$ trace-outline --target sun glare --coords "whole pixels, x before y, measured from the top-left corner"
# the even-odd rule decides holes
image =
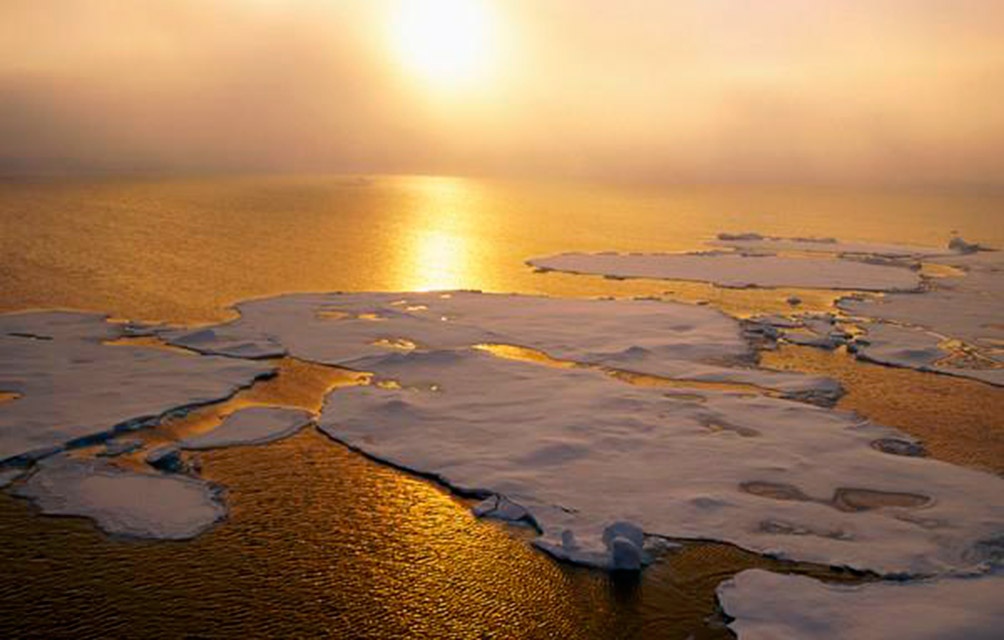
[[[490,66],[493,49],[493,20],[486,0],[400,0],[393,21],[392,35],[393,45],[403,66],[426,82],[442,86],[455,86],[469,83],[484,77]]]

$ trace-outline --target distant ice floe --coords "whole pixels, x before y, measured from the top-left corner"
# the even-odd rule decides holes
[[[822,257],[792,257],[767,254],[751,254],[721,251],[703,253],[667,254],[567,253],[527,260],[528,264],[539,269],[622,278],[644,278],[700,281],[731,288],[758,287],[788,287],[869,291],[913,291],[919,288],[921,281],[917,272],[899,264],[873,264],[865,261]]]
[[[718,597],[723,610],[733,620],[728,626],[743,640],[885,640],[891,638],[908,638],[912,640],[998,640],[1004,628],[1004,575],[989,575],[972,578],[945,578],[927,581],[870,583],[852,586],[823,583],[808,577],[776,574],[760,570],[746,570],[718,587]]]
[[[132,537],[166,539],[186,539],[195,537],[223,518],[226,513],[218,487],[197,479],[179,475],[168,476],[154,473],[139,473],[122,469],[98,459],[79,459],[60,454],[39,461],[27,479],[13,488],[14,495],[30,499],[46,514],[81,516],[92,519],[106,533]]]
[[[884,243],[845,242],[832,238],[798,238],[771,236],[766,236],[756,233],[740,233],[736,234],[720,233],[715,241],[710,242],[711,245],[729,247],[746,251],[771,252],[803,252],[853,256],[871,256],[889,258],[920,258],[949,255],[956,255],[963,251],[947,247],[940,248]]]
[[[484,343],[503,343],[540,350],[555,358],[622,369],[667,378],[750,384],[797,397],[835,397],[840,388],[826,378],[760,370],[751,366],[753,352],[735,320],[711,308],[649,300],[585,300],[458,291],[422,293],[366,293],[296,294],[247,302],[236,306],[241,316],[231,323],[201,330],[205,336],[218,335],[221,340],[202,339],[199,350],[211,354],[234,355],[231,344],[258,345],[263,352],[279,345],[290,355],[315,362],[351,367],[359,360],[403,349],[427,350],[465,348]],[[173,344],[178,338],[175,332],[163,332],[162,337]]]
[[[319,421],[321,429],[336,439],[392,465],[432,477],[465,493],[505,496],[504,518],[533,522],[543,532],[536,544],[557,556],[610,569],[632,553],[623,541],[612,547],[607,527],[616,522],[632,523],[650,536],[721,540],[780,557],[876,571],[883,574],[919,574],[985,570],[987,559],[975,551],[984,541],[1004,532],[1004,478],[931,460],[887,453],[911,451],[911,440],[897,431],[867,423],[852,415],[787,400],[716,391],[679,393],[622,384],[594,371],[555,368],[505,360],[465,349],[383,355],[358,364],[400,385],[349,387],[329,397]],[[635,556],[644,562],[646,548],[638,547]]]
[[[33,458],[44,456],[68,446],[96,442],[116,432],[133,429],[174,409],[221,400],[275,369],[267,364],[219,357],[193,357],[164,350],[127,346],[110,346],[101,343],[121,337],[127,329],[107,322],[104,316],[64,311],[0,315],[0,390],[20,394],[16,401],[0,404],[0,461],[18,457]]]
[[[292,435],[311,422],[313,416],[307,411],[278,407],[250,407],[236,412],[226,417],[222,424],[209,432],[180,441],[179,446],[184,449],[195,450],[263,444],[275,441]]]

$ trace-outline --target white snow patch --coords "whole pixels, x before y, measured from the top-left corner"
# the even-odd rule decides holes
[[[853,586],[828,584],[803,576],[777,574],[757,569],[744,571],[718,587],[718,598],[726,614],[736,619],[728,625],[743,640],[885,640],[891,638],[908,638],[912,640],[998,640],[1004,627],[1004,575],[989,575],[972,578],[946,578],[924,581],[871,583]]]
[[[633,522],[649,535],[724,540],[752,550],[788,558],[893,573],[917,574],[982,569],[984,560],[971,550],[983,540],[1004,533],[1004,478],[931,460],[880,453],[874,443],[883,439],[908,441],[899,432],[865,422],[849,414],[767,397],[701,390],[702,402],[682,402],[661,390],[623,385],[594,371],[551,368],[500,359],[469,350],[385,355],[360,363],[364,368],[400,382],[405,388],[350,387],[329,396],[319,426],[331,436],[391,464],[437,478],[458,489],[498,494],[527,510],[542,531],[541,546],[550,552],[575,551],[574,559],[610,563],[611,554],[602,532],[613,521]]]
[[[205,482],[184,476],[136,473],[117,468],[101,460],[74,459],[61,454],[40,461],[35,472],[25,481],[12,489],[15,495],[31,499],[45,514],[81,516],[94,520],[98,527],[107,533],[141,538],[186,539],[197,536],[225,516],[225,510],[220,498],[218,489]]]
[[[218,448],[234,446],[263,444],[284,438],[297,432],[312,420],[312,415],[308,411],[277,407],[251,407],[236,412],[226,417],[223,423],[212,431],[178,442],[181,448],[193,450]]]
[[[272,366],[220,357],[191,357],[163,350],[134,346],[103,346],[103,341],[121,337],[122,326],[106,322],[103,316],[68,312],[49,312],[0,315],[0,389],[21,394],[17,401],[0,404],[0,460],[19,456],[40,457],[81,439],[98,438],[154,418],[174,408],[220,400],[259,377],[274,371]]]
[[[900,265],[870,264],[864,261],[806,257],[802,258],[767,255],[750,255],[728,252],[709,252],[684,254],[627,254],[605,253],[595,254],[567,253],[528,260],[529,265],[543,269],[583,274],[597,274],[606,276],[701,281],[732,288],[757,287],[788,287],[877,291],[913,291],[920,286],[918,273]]]

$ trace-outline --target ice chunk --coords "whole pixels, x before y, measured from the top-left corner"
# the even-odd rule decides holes
[[[145,461],[153,468],[170,473],[184,473],[190,470],[182,457],[180,449],[174,445],[166,445],[151,450],[145,457]]]
[[[0,315],[0,389],[19,393],[17,401],[0,404],[0,461],[19,456],[34,458],[50,454],[68,445],[98,443],[117,431],[132,429],[177,407],[211,402],[231,395],[235,390],[274,370],[270,365],[216,357],[191,357],[159,349],[127,346],[104,346],[101,342],[121,336],[121,326],[108,323],[101,315],[59,312]]]
[[[476,517],[491,518],[513,523],[525,523],[537,527],[536,521],[527,509],[504,496],[492,495],[479,503],[472,508],[472,512]]]
[[[207,433],[183,440],[178,444],[185,449],[207,449],[241,445],[263,444],[284,438],[295,433],[312,420],[312,415],[306,411],[277,407],[251,407],[236,412],[228,416],[220,426]]]
[[[123,470],[97,459],[85,460],[58,455],[39,462],[36,471],[25,481],[13,489],[15,495],[31,499],[45,514],[81,516],[94,520],[98,527],[108,533],[142,538],[183,539],[195,537],[226,515],[219,489],[205,482],[185,476],[136,473]]]
[[[565,272],[623,277],[703,281],[726,287],[789,287],[878,291],[911,291],[919,288],[920,280],[916,272],[899,265],[871,264],[862,261],[831,258],[802,258],[767,255],[749,255],[727,252],[709,252],[688,254],[594,254],[568,253],[528,260],[531,266]]]
[[[781,557],[874,570],[881,573],[929,573],[973,567],[972,545],[1004,530],[1004,478],[931,460],[885,453],[875,441],[907,438],[897,431],[864,422],[853,415],[768,397],[702,390],[702,402],[681,402],[657,389],[623,385],[595,371],[544,367],[468,351],[395,353],[359,363],[363,367],[400,382],[403,388],[355,387],[340,390],[329,398],[319,422],[324,433],[393,465],[432,476],[460,490],[476,489],[517,498],[543,531],[537,543],[548,552],[574,561],[606,563],[610,550],[602,535],[607,523],[627,520],[653,536],[722,540]],[[422,391],[434,382],[440,391]]]
[[[800,640],[808,638],[823,640],[884,640],[890,638],[909,638],[913,640],[994,640],[1000,638],[1004,625],[1004,576],[998,575],[918,581],[869,583],[855,586],[828,584],[803,576],[777,574],[755,569],[745,571],[718,587],[718,597],[725,614],[734,619],[728,626],[743,640]]]
[[[573,530],[567,529],[562,532],[559,542],[546,539],[535,540],[536,546],[560,560],[611,571],[638,571],[652,561],[652,556],[646,551],[644,532],[637,526],[628,522],[617,522],[604,528],[600,539],[602,546],[594,544],[581,545]],[[664,549],[666,545],[653,545]]]

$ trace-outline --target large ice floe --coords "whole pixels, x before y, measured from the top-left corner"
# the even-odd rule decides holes
[[[899,264],[874,264],[866,261],[825,257],[794,257],[770,254],[712,251],[701,253],[669,254],[567,253],[531,259],[526,263],[538,269],[621,278],[640,278],[703,281],[724,287],[739,288],[752,286],[773,288],[784,287],[870,291],[910,291],[918,289],[922,281],[916,271]]]
[[[14,494],[31,500],[46,514],[88,517],[107,533],[132,537],[166,539],[185,539],[195,537],[226,515],[218,487],[198,479],[177,475],[163,475],[152,472],[142,473],[118,468],[103,460],[74,458],[64,454],[57,454],[39,462],[26,480],[13,488]]]
[[[729,626],[741,640],[801,640],[807,638],[823,640],[884,640],[890,638],[909,638],[913,640],[995,640],[1001,638],[1004,625],[1004,575],[990,575],[972,578],[954,578],[909,582],[883,582],[850,586],[823,583],[803,576],[782,575],[759,570],[747,570],[718,587],[718,597],[725,614],[734,619]]]
[[[427,475],[467,493],[502,496],[525,511],[542,533],[536,544],[557,556],[610,568],[613,558],[608,525],[629,521],[651,536],[723,540],[779,557],[871,570],[885,574],[921,574],[984,570],[989,559],[979,551],[984,540],[1004,533],[1004,479],[936,461],[888,453],[909,450],[904,435],[847,414],[787,400],[711,390],[683,393],[627,385],[593,371],[561,369],[504,360],[468,350],[444,350],[375,357],[357,364],[396,384],[347,388],[329,396],[319,426],[331,436],[392,465]],[[510,505],[508,511],[529,519]]]
[[[935,262],[964,270],[963,276],[940,278],[932,282],[928,290],[919,295],[891,294],[878,299],[863,300],[849,299],[841,302],[840,307],[848,313],[874,322],[865,328],[867,340],[858,351],[861,355],[875,361],[974,378],[1004,386],[1004,252],[984,251],[970,255],[936,258]]]
[[[239,319],[223,325],[200,329],[200,350],[207,354],[234,355],[232,344],[241,344],[241,351],[258,348],[263,352],[282,345],[282,353],[319,363],[353,367],[358,360],[402,350],[425,350],[465,348],[480,344],[504,344],[532,348],[559,359],[675,379],[746,384],[774,390],[792,396],[834,396],[840,389],[825,378],[759,370],[751,366],[753,352],[735,320],[714,309],[649,300],[582,300],[460,291],[456,292],[296,294],[238,304]],[[191,345],[190,332],[175,329],[162,331],[161,336],[172,344]]]
[[[820,253],[849,256],[858,256],[888,258],[921,258],[948,255],[957,255],[960,251],[950,247],[940,248],[888,243],[848,242],[840,241],[834,238],[765,236],[757,233],[740,233],[736,234],[722,233],[710,245],[730,247],[747,252],[797,252]]]
[[[103,343],[123,336],[127,330],[125,326],[109,323],[102,315],[64,312],[41,312],[0,315],[0,390],[17,393],[18,399],[0,405],[0,461],[21,457],[28,459],[45,456],[68,446],[82,445],[158,419],[162,414],[175,409],[219,400],[274,370],[268,364],[218,357],[198,357],[157,349],[129,346],[111,346]]]

